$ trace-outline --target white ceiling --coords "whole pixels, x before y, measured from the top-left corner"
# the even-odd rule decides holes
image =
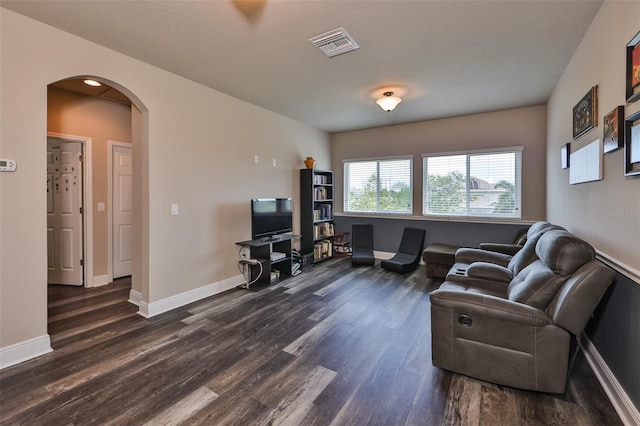
[[[59,0],[0,0],[2,6],[231,95],[329,132],[336,132],[542,104],[546,101],[601,5],[601,0],[426,1],[272,0],[155,1]],[[358,50],[331,58],[325,56],[308,42],[309,38],[343,26],[360,46]],[[391,113],[383,112],[374,102],[387,87],[394,87],[404,101]]]

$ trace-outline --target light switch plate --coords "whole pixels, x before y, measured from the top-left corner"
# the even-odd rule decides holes
[[[172,203],[171,206],[171,215],[173,215],[174,216],[179,214],[179,205],[176,203]]]

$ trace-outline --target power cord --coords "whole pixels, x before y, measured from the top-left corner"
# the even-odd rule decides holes
[[[262,276],[263,270],[263,265],[259,260],[245,257],[243,253],[244,247],[240,247],[239,256],[241,260],[238,263],[238,268],[241,273],[245,279],[245,283],[241,286],[248,289],[250,285],[254,283]],[[257,265],[260,269],[259,273],[254,280],[250,281],[251,269],[251,265]]]

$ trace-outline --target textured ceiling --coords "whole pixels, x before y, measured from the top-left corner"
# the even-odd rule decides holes
[[[545,103],[603,1],[480,1],[364,1],[220,0],[210,1],[0,0],[2,6],[249,102],[330,132],[344,131],[541,104]],[[343,26],[360,46],[358,50],[328,59],[307,41],[311,37]],[[389,86],[404,99],[394,112],[385,113],[375,103],[375,99]]]

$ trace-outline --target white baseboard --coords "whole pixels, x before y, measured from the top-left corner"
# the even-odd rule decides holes
[[[238,275],[228,279],[214,283],[154,302],[150,304],[141,300],[143,294],[132,289],[129,294],[129,302],[139,306],[139,314],[145,317],[149,318],[188,304],[222,292],[233,288],[245,282],[243,275]],[[4,348],[0,348],[0,370],[45,354],[52,351],[50,337],[47,333],[45,335],[18,343]]]
[[[109,284],[112,280],[111,280],[109,275],[105,273],[105,275],[98,276],[94,276],[93,279],[93,284],[92,282],[93,287],[101,286]]]
[[[374,251],[374,257],[377,259],[385,260],[387,259],[391,259],[395,254],[396,253],[390,252],[378,251]],[[424,262],[421,255],[419,264],[424,264]]]
[[[225,291],[233,288],[245,282],[243,275],[239,275],[214,283],[203,286],[192,290],[150,303],[143,301],[138,302],[139,309],[138,313],[144,317],[149,318],[197,301]]]
[[[28,360],[32,359],[50,352],[52,352],[50,336],[47,334],[11,345],[0,349],[0,370]]]
[[[140,306],[140,303],[142,298],[142,294],[139,292],[135,290],[131,289],[129,295],[129,297],[128,302],[129,302],[137,306]]]
[[[640,413],[622,387],[599,353],[596,348],[584,332],[581,339],[581,346],[588,362],[614,407],[624,424],[629,426],[640,425]]]
[[[380,251],[374,251],[374,257],[377,259],[385,260],[389,259],[393,257],[395,253]]]

